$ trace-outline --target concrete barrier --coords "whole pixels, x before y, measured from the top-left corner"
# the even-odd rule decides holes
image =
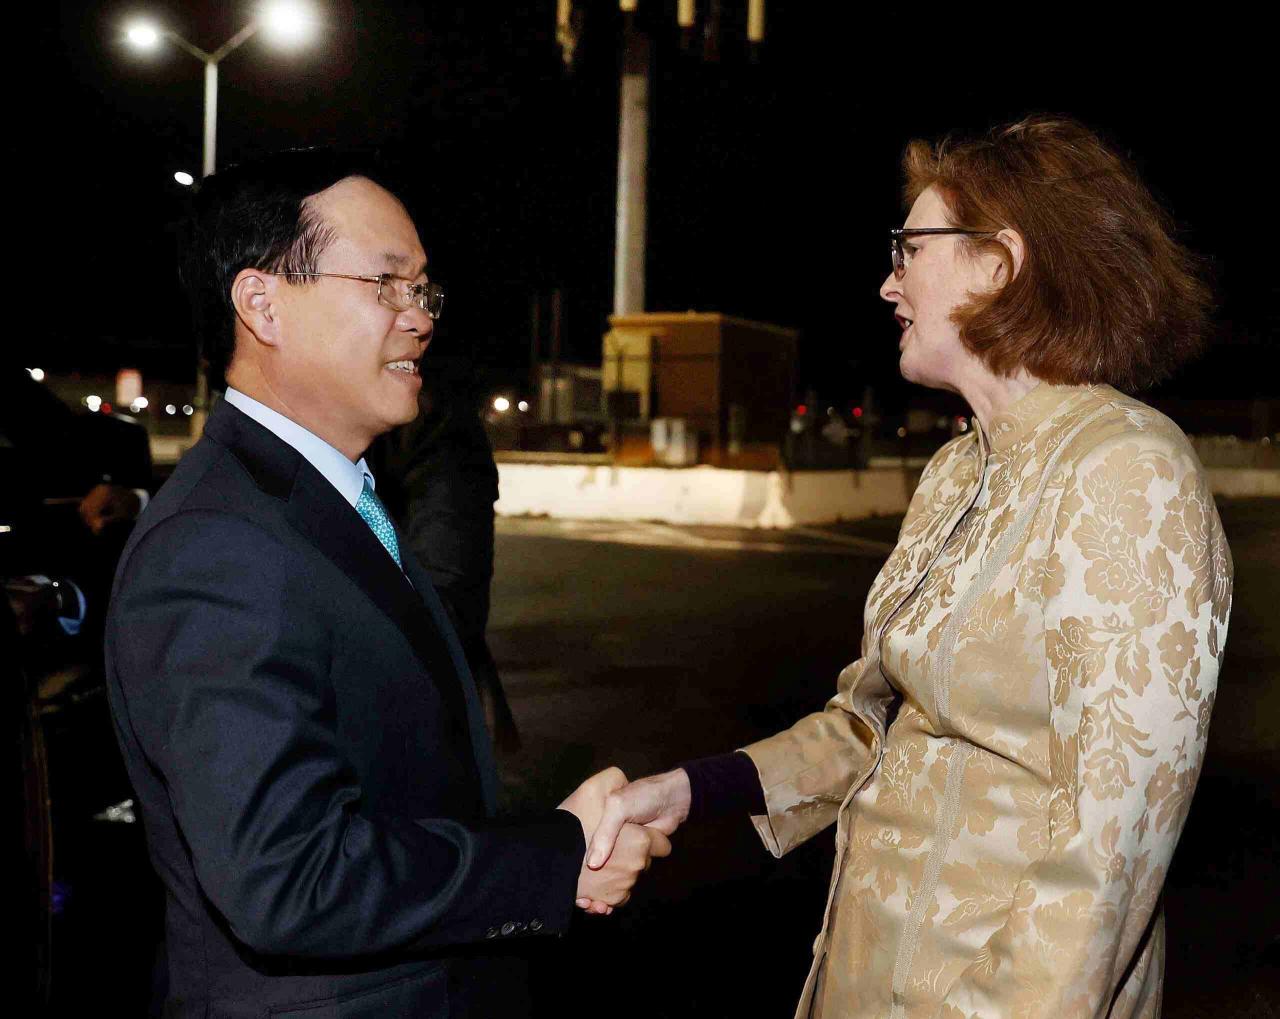
[[[919,472],[912,470],[880,470],[837,472],[770,472],[730,470],[704,466],[684,469],[563,464],[559,465],[499,463],[500,495],[496,511],[505,516],[542,515],[564,519],[645,520],[679,524],[704,524],[746,527],[780,528],[904,512]]]
[[[593,464],[539,464],[499,462],[500,494],[496,512],[505,516],[545,516],[562,519],[659,521],[663,523],[717,525],[753,528],[785,528],[904,513],[920,472],[913,468],[854,471],[771,472],[730,470],[704,466],[691,468],[621,467]],[[1214,494],[1226,497],[1280,497],[1280,470],[1217,468],[1207,470]]]
[[[1256,468],[1207,468],[1212,491],[1215,495],[1238,498],[1257,497],[1280,497],[1280,470]]]

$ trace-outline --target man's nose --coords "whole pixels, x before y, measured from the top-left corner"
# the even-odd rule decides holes
[[[401,313],[398,324],[403,331],[410,332],[423,339],[430,339],[434,326],[434,321],[426,310],[414,306]]]

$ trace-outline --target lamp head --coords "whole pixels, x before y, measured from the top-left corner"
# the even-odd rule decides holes
[[[126,38],[130,45],[139,50],[148,51],[155,49],[160,41],[160,31],[153,23],[146,21],[136,21],[126,27]]]
[[[310,40],[318,27],[318,20],[311,6],[298,0],[272,0],[261,5],[258,14],[258,21],[265,35],[274,43],[290,48],[301,46]]]

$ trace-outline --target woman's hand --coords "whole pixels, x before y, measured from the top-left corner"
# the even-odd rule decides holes
[[[681,767],[672,771],[636,781],[610,792],[605,801],[601,820],[592,837],[587,855],[587,866],[593,870],[598,870],[607,864],[615,850],[619,835],[626,823],[644,825],[667,836],[671,835],[688,816],[691,804],[691,789],[688,775]]]
[[[648,829],[635,824],[622,823],[614,827],[607,867],[602,863],[589,869],[585,860],[579,876],[576,904],[589,913],[608,916],[614,908],[625,904],[640,874],[649,868],[652,857],[664,857],[670,854],[671,846],[666,834],[656,828]],[[604,822],[609,798],[627,787],[627,778],[619,768],[611,767],[589,778],[559,806],[573,813],[583,826],[584,837],[588,844]]]

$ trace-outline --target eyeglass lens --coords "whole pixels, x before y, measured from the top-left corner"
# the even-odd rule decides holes
[[[389,275],[381,278],[379,282],[379,297],[398,311],[404,311],[415,306],[425,311],[434,320],[439,318],[442,308],[444,292],[438,285],[431,283],[416,284]]]
[[[900,279],[904,276],[906,265],[901,237],[893,236],[890,242],[892,266],[895,278]]]

